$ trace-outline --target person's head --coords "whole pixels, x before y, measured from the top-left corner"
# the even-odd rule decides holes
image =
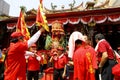
[[[11,42],[15,43],[19,41],[23,41],[23,37],[24,37],[22,33],[20,32],[13,32],[11,35]]]
[[[91,45],[92,45],[91,42],[90,38],[86,35],[83,35],[84,39],[86,43],[86,44]]]
[[[33,51],[37,51],[37,45],[36,44],[32,44],[30,48],[30,51],[35,52]]]
[[[54,56],[58,54],[58,53],[57,49],[52,49],[51,52],[51,56]]]
[[[64,48],[61,46],[60,45],[57,49],[58,53],[58,55],[62,54],[64,52]]]
[[[98,34],[96,34],[95,37],[96,42],[98,42],[100,40],[105,39],[104,35],[100,33]]]
[[[83,35],[85,41],[89,40],[88,39],[88,36],[87,35]]]
[[[62,21],[56,21],[52,22],[52,27],[51,31],[53,36],[64,35],[64,29]]]
[[[82,45],[82,41],[78,39],[75,41],[75,48],[76,48],[81,45]]]
[[[7,49],[5,48],[3,48],[2,53],[5,54],[7,53]]]

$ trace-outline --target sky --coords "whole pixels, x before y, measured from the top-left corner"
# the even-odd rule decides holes
[[[20,10],[20,6],[25,6],[27,10],[28,11],[34,8],[35,9],[37,9],[39,4],[39,0],[3,0],[6,1],[10,6],[9,15],[12,16],[19,16]],[[43,6],[44,6],[49,9],[51,9],[51,3],[54,3],[52,4],[57,5],[57,8],[55,9],[60,9],[63,4],[65,7],[65,8],[69,8],[69,6],[68,5],[74,1],[72,0],[43,0]],[[74,0],[76,1],[75,6],[79,5],[82,1],[83,2],[85,3],[87,1],[91,1],[89,0]]]

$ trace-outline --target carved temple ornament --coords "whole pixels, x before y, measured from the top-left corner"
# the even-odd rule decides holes
[[[99,8],[102,9],[107,8],[111,8],[120,7],[120,0],[95,0],[95,3],[94,8],[99,9]]]
[[[57,9],[57,5],[54,5],[52,2],[51,5],[52,9],[49,9],[44,6],[44,10],[43,11],[48,14],[57,13],[66,12],[79,11],[85,10],[85,7],[83,7],[83,2],[82,2],[77,6],[75,8],[75,0],[74,1],[74,2],[69,4],[69,6],[70,8],[65,9],[65,5],[61,5],[61,9],[57,10],[56,7]]]
[[[86,4],[86,8],[87,10],[91,10],[94,9],[95,2],[91,1],[88,1]]]

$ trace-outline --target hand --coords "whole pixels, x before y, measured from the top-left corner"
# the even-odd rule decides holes
[[[73,61],[68,61],[69,66],[70,65],[74,65]]]
[[[55,60],[58,60],[58,56],[53,56],[54,61]]]
[[[102,67],[100,67],[98,69],[100,75],[102,72]]]
[[[66,74],[65,76],[65,72],[63,72],[62,77],[63,78],[65,78]]]
[[[41,32],[45,32],[45,30],[42,26],[40,29]]]

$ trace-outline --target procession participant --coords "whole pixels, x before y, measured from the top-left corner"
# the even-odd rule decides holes
[[[9,50],[6,58],[5,65],[6,63],[6,68],[4,74],[5,77],[4,80],[18,80],[16,79],[22,80],[26,80],[26,74],[25,76],[26,72],[26,65],[25,54],[25,50],[26,52],[28,48],[37,41],[41,34],[41,33],[45,31],[43,27],[39,30],[39,31],[34,34],[28,41],[24,41],[24,39],[23,35],[19,32],[13,32],[11,35],[11,40]]]
[[[54,71],[53,76],[53,80],[60,80],[58,79],[63,80],[65,79],[65,74],[66,76],[65,71],[65,65],[66,65],[68,60],[66,55],[64,53],[64,49],[62,47],[58,47],[57,50],[55,50],[52,57],[50,58],[50,62],[52,62],[53,60],[54,66]]]
[[[87,44],[91,46],[92,46],[92,43],[90,39],[87,35],[83,35],[84,39],[86,43]]]
[[[41,52],[42,59],[43,59],[40,65],[40,72],[42,76],[43,74],[45,69],[47,69],[48,60],[48,56],[45,52]]]
[[[70,64],[74,62],[68,58],[68,49],[69,51],[68,47],[69,49],[68,45],[66,48],[66,52],[65,55],[66,55],[68,59],[68,63],[66,64],[64,70],[65,68],[66,79],[69,80],[70,78],[70,69],[73,70],[73,64]]]
[[[39,78],[39,76],[40,64],[39,64],[42,59],[42,58],[39,54],[37,50],[37,48],[36,44],[32,44],[32,45],[29,49],[30,52],[34,53],[34,55],[31,55],[27,57],[26,58],[28,62],[27,65],[27,78],[28,80],[32,80],[33,77],[34,80],[38,80]]]
[[[90,46],[88,44],[87,46],[84,40],[84,38],[82,34],[83,33],[81,33],[77,31],[76,31],[74,32],[70,35],[69,42],[69,50],[68,57],[72,58],[73,59],[74,67],[74,80],[95,80],[95,70],[97,67],[97,62],[95,50]]]
[[[4,64],[5,57],[7,52],[7,49],[5,48],[3,48],[2,51],[0,50],[1,55],[0,62],[0,80],[3,79],[4,75],[3,77],[5,67]]]
[[[96,34],[95,37],[95,39],[97,43],[96,48],[95,46],[96,53],[97,51],[98,61],[98,66],[100,71],[99,71],[101,75],[102,79],[103,80],[113,80],[114,77],[112,73],[112,67],[115,65],[114,56],[113,50],[109,43],[106,41],[104,35],[99,33],[100,34]]]

